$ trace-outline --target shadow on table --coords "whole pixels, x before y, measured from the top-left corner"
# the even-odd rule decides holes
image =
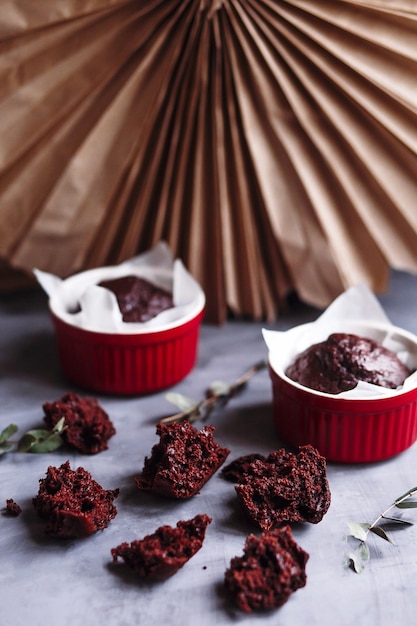
[[[12,376],[17,379],[23,379],[36,380],[53,384],[63,384],[64,378],[61,373],[55,340],[53,333],[45,331],[37,331],[36,333],[30,334],[24,334],[16,338],[13,342],[13,350],[4,351],[1,366],[3,370],[8,376]]]
[[[248,453],[253,452],[265,453],[282,446],[274,425],[272,406],[271,403],[261,403],[238,408],[231,408],[223,412],[222,415],[217,415],[213,422],[216,426],[216,438],[221,441],[222,439],[230,442],[230,446],[236,445],[248,449]],[[233,459],[233,448],[231,450],[229,462]]]

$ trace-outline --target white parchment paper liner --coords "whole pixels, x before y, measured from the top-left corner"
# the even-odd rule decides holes
[[[190,317],[203,308],[205,301],[204,293],[200,286],[186,269],[179,259],[174,260],[166,242],[160,242],[151,250],[115,266],[102,267],[80,273],[63,280],[54,275],[34,268],[34,273],[38,281],[49,297],[51,310],[61,319],[71,325],[91,331],[110,333],[131,334],[164,329]],[[142,277],[173,294],[174,307],[162,312],[147,322],[139,323],[128,323],[124,322],[114,293],[97,285],[100,281],[134,274]]]
[[[417,360],[417,336],[411,351],[409,340],[402,341],[397,328],[393,326],[373,293],[365,285],[361,284],[349,289],[338,297],[333,302],[316,321],[305,326],[301,332],[296,333],[294,328],[287,331],[274,331],[263,329],[263,336],[269,350],[269,360],[275,371],[281,376],[285,377],[284,371],[297,355],[313,344],[326,340],[332,332],[353,332],[352,327],[356,324],[364,326],[368,324],[370,328],[375,325],[384,329],[383,336],[378,341],[387,348],[391,350],[412,370],[416,370]],[[360,381],[354,389],[337,394],[338,398],[360,399],[384,397],[396,395],[417,387],[417,372],[413,372],[404,382],[402,386],[394,390],[388,389],[375,385]],[[313,390],[309,390],[313,393],[321,395],[331,395]],[[302,387],[293,381],[295,385]]]

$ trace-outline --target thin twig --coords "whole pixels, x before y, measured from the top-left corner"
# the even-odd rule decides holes
[[[227,392],[220,394],[216,393],[210,388],[207,390],[205,398],[188,409],[162,419],[161,422],[167,424],[167,423],[180,422],[189,419],[195,420],[203,414],[208,415],[216,404],[221,402],[223,405],[227,402],[239,392],[256,373],[264,369],[268,363],[264,360],[262,360],[252,366],[247,370],[231,385],[227,386]]]

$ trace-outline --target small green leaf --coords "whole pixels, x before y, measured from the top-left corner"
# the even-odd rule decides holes
[[[30,452],[37,453],[47,453],[52,452],[60,447],[63,443],[62,439],[58,433],[54,433],[46,439],[34,442],[30,449]]]
[[[381,527],[375,526],[369,528],[369,531],[387,541],[390,543],[392,543],[391,539],[389,537],[386,533]]]
[[[404,501],[402,502],[396,502],[395,506],[400,509],[406,509],[417,508],[417,501]]]
[[[370,524],[366,523],[358,523],[350,521],[349,520],[348,525],[350,530],[350,534],[355,538],[361,541],[366,541],[368,531],[370,528]]]
[[[349,560],[349,563],[353,570],[357,573],[362,573],[365,567],[361,560],[358,557],[355,553],[350,553],[348,556]]]
[[[26,452],[30,451],[31,447],[35,444],[37,440],[36,437],[29,433],[25,433],[19,441],[18,446],[18,451],[21,452]]]
[[[12,450],[14,446],[14,444],[10,442],[5,441],[0,443],[0,456]]]
[[[19,439],[18,448],[19,452],[47,453],[56,450],[63,444],[63,440],[61,434],[64,429],[64,423],[62,418],[52,430],[38,429],[34,429],[26,432],[20,440]]]
[[[0,443],[4,443],[5,442],[16,433],[18,429],[17,425],[13,424],[10,424],[0,432]]]
[[[197,407],[197,405],[195,401],[179,393],[175,392],[171,392],[166,394],[165,398],[171,403],[178,407],[182,411],[186,412],[187,411],[191,411]]]
[[[384,516],[383,519],[398,525],[405,525],[409,526],[414,525],[414,523],[408,520],[405,520],[401,518],[389,517]]]
[[[410,497],[415,494],[417,494],[417,486],[410,489],[405,493],[401,496],[396,499],[394,503],[396,505],[409,497]]]
[[[209,387],[208,389],[209,389],[210,394],[214,395],[220,398],[224,397],[229,395],[231,391],[231,387],[230,384],[228,384],[222,381],[213,381]]]
[[[62,433],[65,429],[66,431],[65,421],[65,417],[62,417],[55,425],[52,430],[51,432],[58,433]]]
[[[34,440],[40,440],[48,437],[52,431],[51,431],[44,429],[32,429],[28,431],[27,430],[26,435],[30,435]]]
[[[360,556],[361,560],[365,562],[370,560],[370,553],[368,545],[366,543],[362,543],[358,546],[357,551]]]
[[[365,564],[370,560],[370,554],[369,549],[366,543],[361,542],[358,547],[347,555],[349,560],[350,565],[356,573],[360,573],[365,569]]]

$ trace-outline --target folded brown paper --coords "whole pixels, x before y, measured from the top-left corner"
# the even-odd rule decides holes
[[[287,294],[294,290],[306,301],[322,308],[349,286],[363,280],[375,291],[386,289],[389,267],[417,272],[417,108],[417,9],[413,1],[360,1],[333,0],[299,1],[213,0],[83,0],[48,0],[40,4],[22,0],[2,3],[0,27],[0,255],[11,267],[30,271],[35,267],[64,277],[86,268],[118,263],[164,240],[201,284],[207,296],[207,319],[222,322],[228,313],[257,319],[277,317]]]

